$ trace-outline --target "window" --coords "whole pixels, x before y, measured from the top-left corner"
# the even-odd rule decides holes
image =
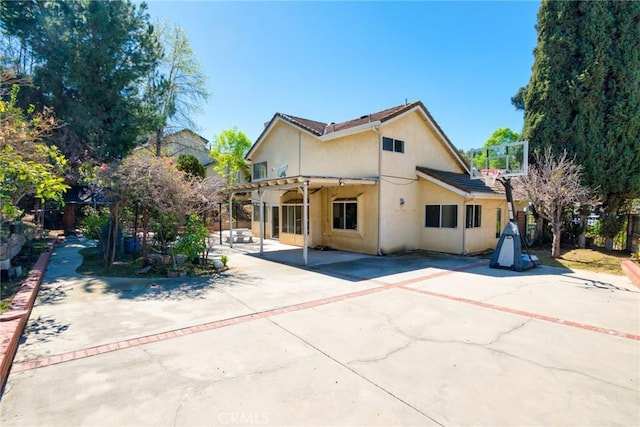
[[[263,179],[267,177],[267,162],[265,161],[253,164],[253,180],[256,180]]]
[[[260,213],[261,213],[260,207],[260,203],[253,203],[253,221],[257,222],[261,222],[262,220]],[[268,208],[264,207],[265,217],[265,222],[268,221],[268,214],[267,209]]]
[[[466,217],[465,228],[476,228],[481,227],[481,205],[466,205]]]
[[[501,233],[501,208],[497,208],[496,217],[496,230],[495,237],[498,238],[500,237]]]
[[[282,205],[282,232],[292,234],[302,234],[302,204],[290,204],[288,205]],[[307,232],[309,232],[309,228],[307,223]]]
[[[457,205],[425,205],[425,227],[442,228],[457,228]]]
[[[353,199],[336,199],[333,203],[333,229],[353,230],[357,230],[357,200]]]
[[[382,137],[382,142],[383,150],[388,151],[403,153],[404,153],[404,141],[386,137]]]

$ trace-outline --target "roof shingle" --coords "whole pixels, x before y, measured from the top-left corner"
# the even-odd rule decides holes
[[[486,185],[482,180],[471,179],[469,174],[443,171],[418,166],[416,169],[417,171],[430,176],[449,185],[468,193],[484,193],[497,195],[498,194],[504,194],[504,190],[501,191],[501,185],[497,183],[495,185],[491,186]]]

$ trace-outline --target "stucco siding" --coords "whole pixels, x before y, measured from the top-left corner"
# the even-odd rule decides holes
[[[468,200],[465,205],[481,205],[481,226],[476,228],[465,228],[465,253],[475,253],[485,251],[489,249],[495,249],[499,239],[496,235],[497,227],[497,209],[501,208],[500,223],[499,229],[501,233],[508,220],[507,208],[506,201],[491,199],[478,199],[474,200]],[[462,210],[466,211],[466,207]]]
[[[300,147],[307,144],[313,137],[301,131],[281,122],[276,122],[264,141],[263,141],[252,155],[251,160],[252,164],[256,164],[265,161],[267,162],[267,176],[263,179],[270,179],[277,178],[277,169],[284,165],[287,165],[286,176],[295,176],[300,175]]]
[[[420,220],[417,231],[420,236],[420,248],[425,250],[458,254],[463,254],[463,238],[464,220],[463,204],[464,200],[463,196],[459,195],[427,181],[420,181],[420,185],[421,189],[420,194],[421,205]],[[425,205],[457,205],[457,226],[454,228],[434,228],[425,226]]]
[[[382,175],[415,178],[415,166],[427,166],[431,168],[445,171],[458,172],[464,171],[446,144],[438,137],[420,114],[415,111],[380,127],[380,131],[383,137],[388,137],[404,141],[405,152],[401,153],[382,151]]]
[[[314,243],[319,240],[321,245],[341,250],[373,254],[377,253],[378,220],[377,205],[377,186],[371,185],[353,186],[324,188],[317,193],[320,204],[320,209],[318,221],[321,234],[320,239],[314,239]],[[333,202],[337,199],[356,199],[358,204],[357,230],[342,230],[333,228]]]
[[[415,177],[411,179],[406,179],[383,177],[381,181],[381,203],[382,207],[380,232],[381,236],[381,252],[385,254],[396,252],[416,249],[420,248],[420,234],[415,231],[419,228],[421,210],[418,189],[418,183]]]
[[[370,177],[378,176],[378,145],[379,137],[373,130],[343,137],[324,141],[316,139],[305,140],[302,150],[301,165],[301,175],[314,176]]]

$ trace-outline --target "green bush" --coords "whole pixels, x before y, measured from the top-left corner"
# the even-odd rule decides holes
[[[90,239],[100,240],[102,236],[102,230],[109,224],[110,218],[110,212],[108,208],[104,207],[96,209],[90,206],[85,206],[83,209],[84,217],[81,219],[80,224],[84,231],[86,237]]]
[[[185,255],[190,261],[195,261],[206,249],[206,240],[208,232],[203,223],[199,220],[195,214],[191,214],[187,222],[184,233],[175,245],[174,252]]]

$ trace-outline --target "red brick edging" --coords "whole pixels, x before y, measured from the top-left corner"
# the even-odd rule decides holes
[[[42,282],[43,276],[53,251],[53,243],[51,243],[48,251],[42,253],[22,285],[14,297],[8,310],[0,315],[0,390],[4,387],[16,353],[21,336],[34,304],[39,289]]]
[[[640,288],[640,266],[635,262],[631,260],[621,260],[620,262],[623,270],[635,286]]]

